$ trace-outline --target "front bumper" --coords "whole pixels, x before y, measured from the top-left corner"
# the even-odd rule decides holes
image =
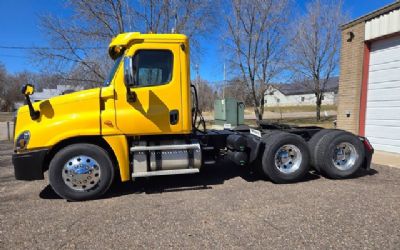
[[[48,152],[48,149],[41,149],[43,150],[38,150],[22,153],[12,155],[12,162],[14,166],[15,174],[15,178],[18,180],[40,180],[44,179],[44,169],[43,165],[45,157]]]

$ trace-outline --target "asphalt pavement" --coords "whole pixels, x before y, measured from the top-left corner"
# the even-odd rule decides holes
[[[187,176],[173,176],[155,177],[113,186],[103,199],[84,202],[68,202],[58,197],[48,184],[48,180],[28,182],[14,180],[10,157],[12,152],[10,144],[0,141],[0,249],[166,249],[241,249],[245,248],[258,249],[400,249],[400,169],[374,165],[371,171],[360,171],[355,178],[343,180],[330,180],[311,173],[303,182],[287,185],[277,185],[265,180],[243,168],[226,163],[204,169],[200,174]]]

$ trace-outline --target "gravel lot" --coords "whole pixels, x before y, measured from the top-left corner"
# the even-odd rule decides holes
[[[108,193],[104,199],[85,202],[68,202],[59,198],[48,185],[47,181],[22,182],[14,179],[10,156],[12,152],[10,143],[0,142],[0,249],[96,249],[127,248],[131,249],[152,248],[207,248],[220,249],[224,248],[289,249],[295,248],[384,249],[400,249],[400,169],[378,166],[369,172],[361,171],[356,178],[345,180],[330,180],[311,174],[305,182],[288,185],[275,185],[268,181],[261,180],[244,169],[227,164],[207,168],[199,175],[183,176],[156,177],[116,186]]]

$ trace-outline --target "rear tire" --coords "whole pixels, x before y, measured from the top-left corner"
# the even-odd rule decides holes
[[[352,175],[362,166],[365,154],[364,146],[358,137],[348,132],[337,130],[323,136],[316,145],[314,149],[314,164],[320,171],[324,175],[330,178],[337,179],[350,177]]]
[[[329,129],[322,129],[312,136],[312,138],[308,141],[308,145],[310,154],[310,166],[316,170],[316,171],[320,172],[320,171],[319,167],[315,164],[315,160],[316,156],[315,154],[316,150],[315,150],[317,143],[319,143],[322,137],[323,137],[329,133],[336,132],[339,130]]]
[[[265,141],[265,148],[262,159],[262,170],[265,175],[268,176],[271,181],[275,183],[289,183],[299,181],[308,173],[309,167],[309,151],[306,142],[300,136],[283,132],[277,132],[268,136],[268,137]]]
[[[49,165],[49,178],[50,184],[56,193],[64,199],[75,201],[86,200],[97,198],[106,192],[112,183],[114,176],[114,170],[112,162],[106,151],[101,147],[91,144],[80,143],[67,146],[56,153]]]

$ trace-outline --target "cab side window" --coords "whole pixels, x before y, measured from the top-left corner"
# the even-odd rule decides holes
[[[135,75],[136,81],[137,86],[148,86],[161,85],[166,84],[170,82],[172,78],[173,62],[173,55],[171,51],[167,50],[138,50],[133,59],[133,71]]]

